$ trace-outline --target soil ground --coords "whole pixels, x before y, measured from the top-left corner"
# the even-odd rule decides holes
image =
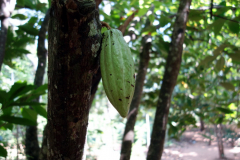
[[[162,160],[219,160],[218,148],[216,139],[213,139],[213,140],[209,146],[208,144],[209,140],[208,139],[203,137],[201,134],[205,133],[204,132],[196,131],[186,131],[179,142],[175,142],[169,147],[165,147],[164,152],[162,158]],[[235,141],[235,147],[231,147],[230,143],[225,142],[224,140],[224,152],[226,159],[231,160],[240,160],[240,142],[239,139],[236,143]]]

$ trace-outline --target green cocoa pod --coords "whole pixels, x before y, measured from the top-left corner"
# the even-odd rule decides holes
[[[134,62],[131,53],[130,49],[124,39],[121,32],[116,29],[111,29],[104,32],[103,34],[102,47],[100,55],[100,65],[103,85],[107,96],[112,105],[113,105],[122,117],[126,117],[128,113],[131,102],[133,97],[135,86],[135,77]]]

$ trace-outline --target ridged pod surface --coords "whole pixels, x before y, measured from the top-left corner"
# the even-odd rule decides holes
[[[131,53],[130,49],[124,39],[121,32],[116,29],[111,29],[104,32],[103,34],[102,47],[100,55],[100,65],[103,85],[107,96],[112,105],[113,105],[122,117],[126,117],[133,97],[135,86],[135,77],[134,62]]]

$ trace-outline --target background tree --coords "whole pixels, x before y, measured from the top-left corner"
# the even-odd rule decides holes
[[[151,47],[151,43],[147,41],[152,37],[148,35],[145,35],[142,40],[142,44],[143,48],[140,54],[140,59],[138,71],[136,78],[136,85],[134,94],[133,98],[127,118],[125,129],[122,140],[121,153],[121,158],[119,159],[125,160],[130,159],[131,153],[132,144],[134,140],[134,128],[137,117],[139,107],[141,99],[144,82],[148,66],[149,60],[149,52]]]
[[[0,70],[1,72],[1,68],[3,61],[5,52],[5,48],[7,36],[7,34],[9,23],[8,19],[11,15],[15,7],[16,0],[8,0],[10,1],[5,0],[1,0],[0,3],[0,18],[1,24],[0,37]]]
[[[47,33],[48,26],[49,16],[49,12],[48,10],[41,25],[41,29],[39,30],[38,39],[37,53],[38,59],[38,64],[34,80],[34,85],[37,87],[39,87],[44,84],[43,83],[45,72],[46,67],[47,51],[45,47],[46,31]],[[39,159],[39,155],[40,149],[39,145],[38,140],[37,126],[27,126],[26,129],[26,134],[25,143],[26,147],[25,150],[26,154],[30,160],[32,159],[35,160]],[[34,101],[39,102],[39,98],[41,97],[37,97]]]
[[[172,92],[176,84],[177,79],[180,68],[182,56],[184,37],[186,26],[187,21],[191,2],[191,0],[184,0],[179,2],[179,8],[176,17],[175,23],[173,28],[172,41],[170,46],[165,68],[165,70],[162,85],[160,91],[159,98],[157,106],[153,128],[151,139],[151,143],[149,149],[147,158],[148,160],[161,159],[162,153],[163,151],[167,124],[169,109],[171,101]]]

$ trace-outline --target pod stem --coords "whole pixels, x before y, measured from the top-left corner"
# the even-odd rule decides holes
[[[108,23],[101,21],[102,27],[106,27],[108,30],[111,29],[111,28]]]

